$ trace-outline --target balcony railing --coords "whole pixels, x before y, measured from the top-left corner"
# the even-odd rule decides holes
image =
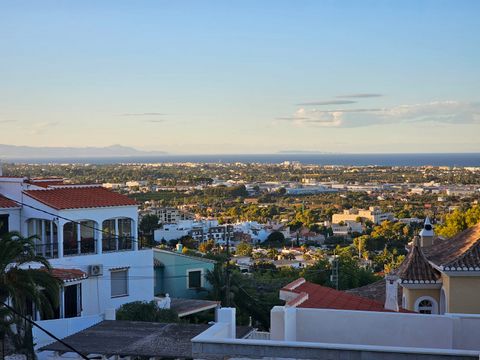
[[[91,254],[95,253],[95,248],[96,240],[93,238],[85,238],[80,241],[64,241],[64,256],[73,255]]]
[[[34,249],[36,255],[40,255],[43,256],[48,259],[55,258],[59,257],[58,256],[58,243],[54,242],[56,243],[35,244]]]
[[[102,240],[103,246],[102,244],[102,249],[104,252],[115,251],[128,250],[132,250],[133,248],[133,244],[134,238],[130,236],[121,236],[117,237],[113,236],[114,237],[104,237]]]

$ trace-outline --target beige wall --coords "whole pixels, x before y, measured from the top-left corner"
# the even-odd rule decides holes
[[[403,293],[407,298],[407,302],[406,307],[408,310],[415,311],[414,305],[417,299],[423,296],[427,296],[431,297],[436,300],[437,304],[437,311],[440,307],[440,289],[408,289],[403,286]]]
[[[444,281],[444,285],[447,296],[447,312],[456,313],[465,313],[480,314],[480,276],[451,276],[449,277],[444,275],[443,277],[447,278],[448,287]]]

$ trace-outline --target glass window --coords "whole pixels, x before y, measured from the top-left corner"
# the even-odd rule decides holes
[[[433,309],[433,305],[431,301],[429,300],[421,300],[418,306],[418,312],[424,314],[432,314]]]
[[[77,228],[77,224],[73,222],[67,222],[63,227],[64,255],[69,255],[78,254],[78,249]]]
[[[119,270],[111,271],[111,297],[115,297],[128,296],[128,269],[121,269],[123,270]]]
[[[200,288],[201,286],[201,270],[198,270],[194,271],[189,271],[188,274],[188,288],[193,289]]]
[[[132,233],[132,223],[131,219],[127,218],[122,218],[118,219],[118,226],[119,236],[125,236],[130,237]]]

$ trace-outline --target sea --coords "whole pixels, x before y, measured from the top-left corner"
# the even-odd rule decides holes
[[[128,163],[183,163],[187,162],[198,163],[248,163],[279,164],[286,161],[300,163],[306,165],[333,165],[356,166],[437,166],[460,167],[480,167],[480,153],[418,153],[396,154],[331,154],[279,153],[277,154],[257,154],[195,155],[172,155],[148,156],[114,157],[68,158],[20,159],[3,159],[4,162],[39,164],[63,164],[67,163],[78,164],[105,164]]]

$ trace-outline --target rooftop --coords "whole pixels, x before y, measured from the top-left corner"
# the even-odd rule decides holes
[[[397,270],[396,273],[402,282],[421,283],[435,283],[439,280],[441,276],[440,272],[431,265],[423,253],[421,248],[417,244],[413,245],[405,259]]]
[[[15,202],[7,198],[0,194],[0,208],[20,208],[20,206]]]
[[[295,285],[293,286],[286,285],[282,290],[292,292],[298,294],[298,297],[287,302],[287,306],[291,301],[291,305],[300,308],[311,308],[343,310],[377,311],[382,312],[393,312],[384,308],[384,304],[378,301],[356,295],[305,281],[301,282],[302,279],[297,279],[294,283],[290,283]],[[400,312],[410,312],[404,309],[400,309]]]
[[[126,196],[106,189],[102,187],[77,187],[59,188],[40,190],[28,190],[24,191],[24,194],[52,208],[59,210],[68,209],[91,208],[125,206],[131,206],[136,205],[136,201]]]
[[[87,278],[87,274],[81,270],[77,269],[52,268],[50,271],[51,275],[56,278],[64,282],[68,282],[86,279]]]
[[[115,355],[124,356],[135,356],[177,358],[192,358],[192,348],[191,339],[210,327],[210,325],[203,324],[159,323],[111,320],[101,322],[94,326],[62,339],[83,354],[99,354],[111,356]],[[71,351],[60,343],[56,342],[41,348],[41,350],[65,352]],[[252,330],[248,327],[239,327],[236,332],[242,337]]]
[[[425,255],[429,260],[444,270],[471,270],[480,271],[480,223],[479,223],[465,230],[452,238],[447,240],[439,240],[430,247],[424,249]]]

